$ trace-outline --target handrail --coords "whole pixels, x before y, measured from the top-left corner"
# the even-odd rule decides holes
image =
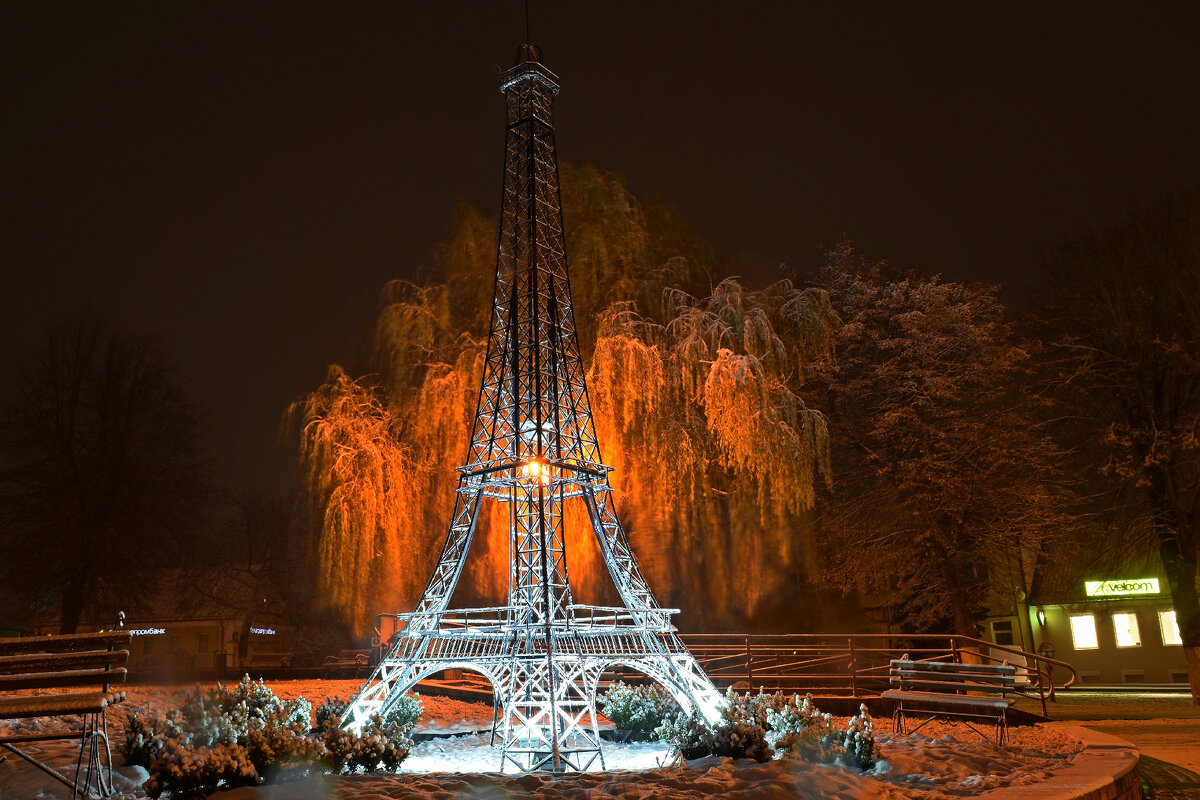
[[[727,687],[741,682],[758,688],[867,697],[881,694],[889,685],[889,661],[903,657],[928,661],[971,659],[972,663],[1009,663],[1018,667],[1018,677],[1025,677],[1025,686],[1016,693],[1040,703],[1043,716],[1048,716],[1047,700],[1055,701],[1054,669],[1067,676],[1060,688],[1072,687],[1080,680],[1076,669],[1067,662],[1016,648],[958,634],[800,634],[682,633],[678,636],[714,682]],[[490,615],[511,610],[508,606],[471,609],[455,609],[444,612],[443,622],[468,623],[458,630],[469,630],[469,618],[493,624],[498,620]],[[573,611],[608,612],[588,621],[614,623],[617,613],[628,609],[578,605]],[[405,622],[412,614],[378,614],[376,631],[382,635],[381,620],[386,617]],[[655,609],[668,614],[674,609]],[[381,642],[380,656],[387,644]]]
[[[991,663],[1009,663],[1018,667],[1018,677],[1025,677],[1025,689],[1018,688],[1018,694],[1039,702],[1044,716],[1048,715],[1046,700],[1054,701],[1053,669],[1060,669],[1068,676],[1061,688],[1073,687],[1079,676],[1072,664],[1014,647],[994,644],[971,636],[929,634],[679,634],[688,649],[716,683],[730,685],[744,681],[755,687],[845,694],[855,697],[878,695],[888,688],[888,662],[906,655],[913,660]]]

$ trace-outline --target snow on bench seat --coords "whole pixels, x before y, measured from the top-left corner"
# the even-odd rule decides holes
[[[908,692],[896,690],[887,690],[880,695],[884,699],[901,701],[905,700],[938,705],[991,708],[998,709],[1006,708],[1013,704],[1012,700],[1000,697],[986,697],[958,694],[927,692]]]
[[[0,637],[0,655],[10,655],[24,653],[59,653],[69,651],[106,649],[126,644],[130,641],[130,632],[123,630],[106,632],[67,634],[21,637]]]
[[[35,653],[16,655],[0,655],[0,675],[21,674],[36,672],[56,672],[66,670],[103,668],[127,664],[129,657],[128,649],[110,650],[105,649],[69,652],[65,653]]]
[[[0,692],[42,688],[54,688],[87,685],[99,686],[108,683],[124,683],[128,671],[124,666],[114,669],[88,669],[10,674],[0,674]]]
[[[60,716],[72,714],[92,714],[101,712],[111,705],[124,701],[125,691],[110,692],[74,693],[52,695],[22,696],[7,698],[0,698],[0,719],[17,719],[47,716]]]

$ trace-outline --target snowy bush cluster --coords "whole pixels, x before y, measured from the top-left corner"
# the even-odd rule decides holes
[[[332,717],[342,718],[348,706],[348,702],[336,696],[331,696],[314,709],[314,723],[317,728],[322,728],[327,720]]]
[[[424,706],[417,693],[411,695],[404,695],[396,699],[395,703],[388,711],[384,718],[385,723],[411,730],[424,713]]]
[[[772,731],[776,747],[784,757],[821,762],[839,761],[865,770],[875,764],[874,725],[865,705],[860,706],[860,714],[850,719],[846,731],[836,730],[831,715],[821,712],[813,705],[811,695],[786,697],[779,693],[768,695],[761,691],[756,695],[739,695],[729,689],[721,708],[721,718],[716,726],[709,726],[695,709],[667,720],[657,731],[660,738],[686,760],[712,754],[734,758],[754,758],[762,763],[773,758],[774,751],[767,734]]]
[[[604,715],[610,719],[617,729],[646,734],[652,734],[660,725],[679,712],[679,707],[675,700],[664,690],[656,685],[631,687],[618,680],[599,699]]]
[[[874,723],[868,712],[866,705],[862,704],[858,715],[850,719],[843,738],[843,758],[846,762],[864,769],[870,768],[875,762]]]
[[[407,735],[423,709],[419,699],[406,698],[399,713],[386,720],[374,715],[358,735],[339,728],[346,704],[336,700],[324,702],[317,712],[318,726],[310,730],[312,705],[302,697],[288,703],[281,700],[262,682],[253,682],[247,676],[232,690],[221,685],[206,691],[198,687],[184,699],[180,708],[168,712],[165,717],[130,715],[123,752],[128,763],[147,767],[150,776],[144,787],[153,798],[169,792],[175,798],[204,797],[222,788],[271,783],[327,771],[336,773],[397,768],[413,744]]]
[[[836,742],[837,734],[834,728],[832,715],[819,711],[812,702],[811,695],[800,698],[797,694],[780,709],[771,711],[768,715],[768,727],[780,735],[775,745],[780,751],[790,757],[811,761],[824,762],[836,760]]]

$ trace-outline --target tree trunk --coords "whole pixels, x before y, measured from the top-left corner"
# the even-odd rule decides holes
[[[969,601],[965,590],[952,579],[948,588],[948,599],[951,609],[954,630],[955,634],[975,638],[978,633],[976,621],[971,613]],[[984,662],[978,645],[965,645],[960,651],[960,657],[964,663],[977,664]]]
[[[239,667],[248,656],[248,646],[250,633],[252,625],[253,614],[255,609],[252,605],[250,609],[246,614],[243,619],[238,645],[238,651],[237,658]]]
[[[86,564],[81,566],[75,577],[63,591],[61,602],[60,633],[65,634],[76,633],[87,602],[91,572],[90,568]]]
[[[1167,524],[1159,523],[1157,527],[1160,551],[1185,654],[1193,703],[1200,706],[1200,599],[1196,591],[1197,560],[1194,548],[1181,546],[1181,540],[1192,541],[1185,530],[1178,530]]]
[[[1200,705],[1200,647],[1184,645],[1185,660],[1191,689],[1193,704]]]

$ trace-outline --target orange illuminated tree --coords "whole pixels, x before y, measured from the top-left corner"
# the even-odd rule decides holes
[[[660,597],[670,604],[698,593],[711,599],[709,619],[694,613],[691,622],[741,624],[784,605],[800,605],[791,586],[819,569],[808,525],[814,483],[829,472],[824,418],[801,400],[806,361],[827,351],[835,320],[821,291],[802,291],[784,281],[757,293],[730,279],[709,290],[711,275],[723,268],[710,249],[690,235],[672,210],[638,201],[612,173],[563,166],[562,196],[575,311],[602,451],[616,469],[619,510],[644,571]],[[290,407],[287,425],[298,434],[310,552],[320,563],[320,592],[362,631],[374,612],[412,606],[438,556],[434,549],[446,520],[481,381],[496,237],[495,225],[464,204],[454,214],[451,236],[434,250],[434,281],[422,286],[398,281],[386,286],[366,357],[366,374],[356,379],[333,367],[325,384]],[[460,589],[487,603],[504,595],[508,560],[507,519],[484,521]],[[571,574],[582,598],[611,601],[600,578],[604,568],[584,518],[566,519]]]

